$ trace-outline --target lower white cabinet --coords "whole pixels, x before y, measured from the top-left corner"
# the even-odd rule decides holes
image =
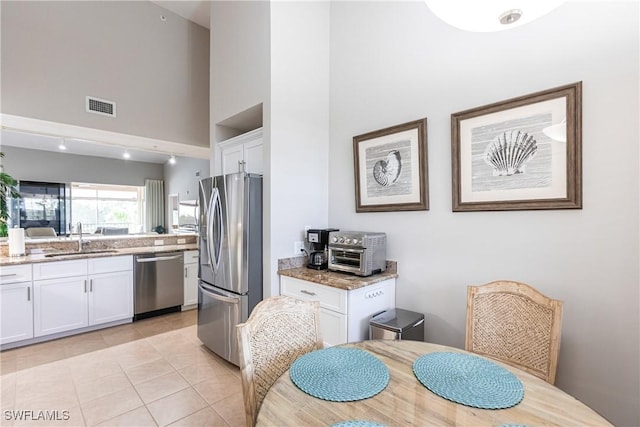
[[[88,308],[89,320],[89,325],[94,325],[133,317],[133,271],[116,272],[93,275],[89,276]]]
[[[131,256],[123,256],[45,263],[37,267],[34,263],[34,313],[33,320],[35,337],[48,335],[133,317],[133,261]]]
[[[198,304],[198,277],[199,255],[199,251],[184,251],[184,301],[183,306],[192,306]]]
[[[88,313],[87,280],[86,276],[41,280],[34,281],[34,323],[35,337],[57,333],[88,326]]]
[[[33,306],[32,281],[18,283],[6,284],[0,285],[0,344],[6,344],[27,339],[33,338],[34,334],[33,323]]]
[[[280,276],[281,294],[308,301],[320,301],[320,329],[325,346],[331,346],[345,343],[365,340],[369,338],[369,321],[372,316],[384,310],[395,308],[395,279],[392,278],[353,290],[346,290],[334,287],[287,276]]]

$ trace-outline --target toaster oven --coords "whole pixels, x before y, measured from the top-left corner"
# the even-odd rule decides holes
[[[334,231],[329,234],[328,255],[328,270],[351,273],[362,276],[367,276],[385,271],[386,269],[386,234],[375,232],[341,231]]]

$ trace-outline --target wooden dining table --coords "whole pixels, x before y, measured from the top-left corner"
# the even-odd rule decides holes
[[[358,348],[370,352],[387,366],[390,376],[388,385],[379,394],[366,399],[349,402],[337,402],[320,399],[305,393],[291,382],[289,371],[282,374],[272,386],[264,398],[257,417],[257,426],[326,426],[345,421],[366,421],[391,426],[501,426],[505,425],[550,426],[612,426],[607,420],[575,398],[543,380],[516,368],[494,361],[498,365],[513,373],[522,383],[525,397],[515,406],[505,409],[480,409],[459,404],[438,396],[426,388],[415,376],[413,370],[413,362],[423,355],[434,352],[455,352],[472,354],[459,349],[425,342],[398,340],[371,340],[340,346]]]

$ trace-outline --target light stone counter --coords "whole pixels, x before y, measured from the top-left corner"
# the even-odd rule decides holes
[[[77,252],[78,246],[78,238],[40,239],[26,240],[26,256],[7,256],[8,248],[6,244],[0,246],[0,266],[16,265],[30,263],[59,261],[73,259],[96,257],[108,257],[124,255],[133,255],[145,253],[157,253],[194,250],[198,250],[197,235],[154,235],[150,236],[118,236],[97,238],[93,236],[84,241],[83,252]],[[59,256],[46,256],[57,253],[66,253]],[[91,251],[110,251],[108,252],[96,253]],[[161,239],[162,245],[154,244]],[[68,252],[76,252],[72,254],[66,254]],[[177,244],[179,239],[181,243]]]
[[[307,268],[304,262],[306,260],[305,256],[280,260],[278,274],[282,276],[286,276],[337,288],[345,290],[354,290],[390,279],[398,277],[397,270],[397,263],[394,261],[387,261],[387,268],[385,272],[364,277],[346,273],[337,272],[326,270],[318,270]]]

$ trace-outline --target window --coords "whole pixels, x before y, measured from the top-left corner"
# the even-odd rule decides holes
[[[102,234],[125,234],[142,232],[144,228],[144,186],[132,186],[80,183],[71,183],[71,208],[74,225],[81,221],[83,228],[83,232]]]

